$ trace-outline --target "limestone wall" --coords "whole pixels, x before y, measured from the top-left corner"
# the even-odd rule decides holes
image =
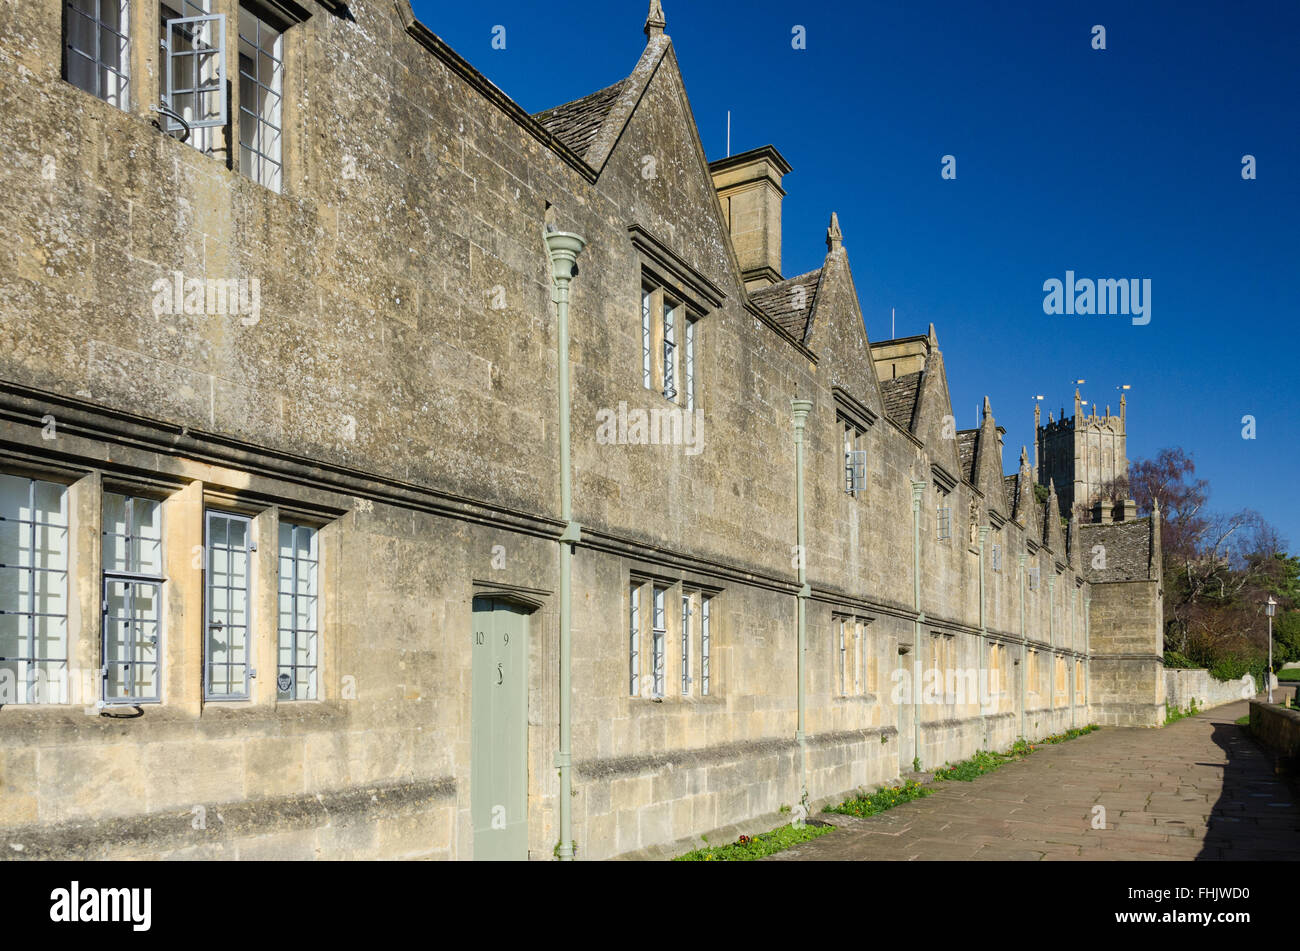
[[[574,515],[584,530],[574,561],[574,819],[581,857],[609,857],[775,812],[797,800],[801,768],[818,803],[981,748],[1054,733],[1142,690],[1113,688],[1136,667],[1086,668],[1078,688],[1029,690],[1023,719],[1016,661],[1027,640],[1048,666],[1087,657],[1089,584],[1024,512],[994,532],[1005,553],[1000,571],[985,562],[984,630],[980,630],[980,552],[970,525],[1013,514],[962,479],[951,489],[952,537],[937,537],[935,463],[952,468],[952,446],[924,443],[880,412],[866,435],[868,490],[845,494],[835,388],[880,408],[847,264],[827,280],[825,357],[786,337],[747,306],[669,41],[654,38],[633,75],[645,91],[599,170],[556,141],[389,0],[354,0],[349,21],[320,8],[286,34],[285,190],[278,195],[154,128],[148,108],[157,44],[136,43],[138,93],[126,113],[62,81],[59,5],[0,2],[0,139],[7,142],[0,201],[8,239],[0,249],[0,469],[76,485],[75,676],[99,668],[98,500],[105,484],[136,487],[165,498],[168,551],[164,702],[130,717],[104,716],[90,704],[0,708],[0,826],[43,856],[470,857],[471,605],[476,592],[510,589],[532,599],[528,676],[529,854],[547,860],[557,840],[557,544],[559,513],[555,320],[542,230],[547,222],[587,238],[571,303]],[[249,702],[201,701],[202,580],[190,561],[207,504],[249,513],[267,545],[282,514],[320,524],[324,551],[321,700],[289,704],[275,699],[274,557],[258,560],[258,679]],[[697,326],[701,447],[611,444],[597,438],[600,411],[670,406],[642,384],[639,306],[648,253],[629,237],[635,225],[718,292]],[[636,575],[669,585],[668,631],[674,631],[682,589],[715,591],[714,682],[710,695],[629,696],[627,638],[629,582]],[[1007,687],[988,710],[970,699],[914,706],[895,689],[945,636],[953,664],[982,669],[989,641],[1008,645]],[[812,398],[806,445],[808,609],[806,766],[798,766],[794,451],[789,399]],[[260,281],[258,319],[157,309],[156,282],[185,277]],[[863,622],[873,686],[843,697],[836,689],[837,617]],[[1111,628],[1142,638],[1122,599],[1093,596],[1092,636]],[[922,481],[920,612],[914,606],[912,481]],[[157,29],[137,3],[137,33]]]
[[[1220,681],[1210,676],[1206,669],[1184,669],[1166,668],[1164,674],[1167,706],[1170,711],[1187,709],[1194,697],[1199,709],[1203,710],[1244,699],[1255,694],[1253,683],[1245,685],[1240,681]]]

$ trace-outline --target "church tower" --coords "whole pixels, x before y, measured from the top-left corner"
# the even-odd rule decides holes
[[[1054,418],[1049,411],[1048,423],[1042,426],[1040,410],[1035,407],[1035,447],[1037,480],[1042,485],[1055,487],[1063,508],[1073,519],[1076,509],[1083,508],[1089,512],[1097,501],[1114,493],[1117,498],[1127,498],[1128,461],[1126,451],[1126,395],[1121,396],[1118,416],[1112,416],[1108,405],[1104,416],[1099,416],[1094,403],[1091,415],[1083,415],[1080,393],[1076,389],[1073,417],[1066,417],[1062,407],[1059,418]],[[1122,489],[1115,484],[1121,480],[1126,483]]]

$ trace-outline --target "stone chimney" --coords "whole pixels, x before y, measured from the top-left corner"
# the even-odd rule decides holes
[[[781,281],[781,213],[784,191],[781,185],[782,177],[791,171],[791,166],[773,146],[769,145],[710,163],[710,170],[741,270],[746,289],[751,291]]]
[[[1108,524],[1112,523],[1112,504],[1109,500],[1103,499],[1099,499],[1094,504],[1092,510],[1092,519],[1094,523],[1104,524]]]
[[[1116,510],[1117,514],[1116,521],[1130,521],[1137,519],[1137,504],[1135,500],[1127,499],[1118,503]]]

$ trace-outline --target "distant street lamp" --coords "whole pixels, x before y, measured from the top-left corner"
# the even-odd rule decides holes
[[[1268,694],[1267,698],[1269,703],[1273,703],[1272,692],[1273,670],[1273,647],[1272,626],[1277,604],[1276,600],[1270,595],[1265,605],[1265,611],[1268,618],[1268,625],[1269,657],[1267,674]]]

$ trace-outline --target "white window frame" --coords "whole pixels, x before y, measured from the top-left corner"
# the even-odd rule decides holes
[[[5,516],[0,508],[0,530],[9,535],[8,525],[16,524],[13,564],[9,564],[5,552],[0,549],[0,576],[17,571],[20,578],[12,585],[18,601],[11,605],[0,602],[0,624],[4,624],[3,616],[17,616],[15,645],[20,651],[14,656],[0,656],[0,702],[27,705],[68,702],[67,689],[71,643],[70,611],[72,556],[69,487],[64,484],[0,472],[0,477],[26,484],[26,498],[13,517]],[[37,635],[37,618],[47,618],[44,639],[49,642],[49,621],[62,622],[63,656],[54,656],[42,650]],[[62,598],[63,614],[39,610],[38,589],[47,597]],[[63,539],[61,552],[47,542],[38,549],[36,541],[42,531],[56,537],[62,532]],[[59,507],[52,517],[50,507],[38,508],[49,489],[56,489]],[[37,585],[38,574],[55,578],[54,584]],[[62,568],[50,563],[50,554],[62,555]],[[50,664],[55,667],[53,675],[46,669]],[[27,526],[25,547],[23,526]],[[26,591],[22,590],[25,575]]]
[[[936,508],[937,530],[937,539],[941,541],[947,541],[951,539],[952,533],[952,525],[951,506],[946,504],[946,495]]]
[[[163,103],[172,114],[162,113],[163,129],[169,133],[186,129],[190,131],[186,141],[201,151],[208,151],[214,138],[209,132],[195,136],[195,131],[224,128],[229,121],[226,76],[226,15],[208,13],[206,2],[198,3],[193,0],[163,0],[202,11],[198,14],[167,19],[163,26]],[[215,110],[206,106],[206,100],[214,96],[217,102]],[[182,47],[177,41],[185,34],[190,44]],[[189,76],[177,76],[178,67]]]
[[[648,390],[653,388],[653,329],[652,310],[655,291],[649,288],[643,288],[642,295],[642,343],[643,387]]]
[[[682,305],[671,305],[665,296],[663,304],[663,381],[662,396],[672,402],[677,402],[679,396],[678,379],[678,367],[676,333],[677,317]]]
[[[278,546],[277,639],[276,688],[279,703],[319,700],[319,674],[321,666],[320,579],[320,536],[317,527],[280,520]],[[308,551],[314,551],[315,557],[301,557],[298,542],[302,533],[308,533]],[[299,626],[299,620],[303,615],[299,599],[310,600],[309,626]],[[299,649],[304,636],[308,642],[307,655],[310,663],[299,663]],[[280,677],[287,673],[291,680],[289,690],[280,688]],[[300,591],[304,565],[309,579],[307,592]],[[284,627],[286,595],[289,599],[290,627]],[[304,670],[309,671],[306,691],[298,690],[303,683],[300,672]],[[285,636],[288,635],[289,665],[284,664]],[[289,591],[285,591],[285,567],[290,571]],[[285,529],[289,531],[288,556],[285,547]]]
[[[640,596],[643,585],[634,581],[630,584],[629,603],[629,657],[630,677],[629,696],[638,697],[640,693],[640,672],[639,668],[640,658]]]
[[[251,682],[254,675],[254,599],[253,584],[255,544],[253,540],[253,522],[251,517],[223,510],[204,508],[204,598],[203,621],[204,636],[203,663],[203,695],[205,701],[248,700],[251,696]],[[245,528],[245,546],[242,550],[229,547],[229,543],[219,547],[228,554],[226,576],[230,575],[230,559],[238,552],[245,558],[244,595],[244,625],[231,625],[218,619],[214,625],[214,612],[224,610],[215,606],[215,554],[212,530],[214,518],[243,523]],[[244,626],[244,660],[242,664],[227,660],[218,664],[213,659],[213,631],[223,631],[228,627]],[[219,693],[213,692],[213,666],[243,667],[243,691]],[[221,586],[227,593],[226,600],[240,588]],[[225,611],[228,619],[231,607],[228,602]]]
[[[242,2],[239,6],[240,21],[238,29],[239,83],[240,97],[236,135],[239,151],[239,170],[243,175],[277,193],[283,192],[284,80],[284,30],[261,18],[255,9]],[[245,69],[245,45],[253,50],[255,62],[252,75]],[[245,134],[245,118],[252,120],[254,142],[248,141]],[[271,77],[262,76],[263,57],[270,61]],[[256,112],[245,105],[248,90],[252,90]],[[253,36],[246,35],[246,17],[252,21]],[[264,46],[263,31],[271,36],[269,47]],[[258,103],[258,90],[265,94],[265,102]]]
[[[845,477],[844,490],[848,495],[856,497],[864,493],[867,487],[867,469],[868,455],[866,450],[859,448],[865,436],[865,430],[840,414],[838,419],[842,428],[844,447],[844,463]]]
[[[683,591],[681,599],[681,690],[682,696],[690,696],[692,680],[691,673],[692,634],[692,619],[694,615],[693,604],[693,592]]]
[[[701,656],[700,673],[701,697],[710,695],[711,679],[711,608],[712,598],[709,594],[700,593],[700,620]]]
[[[665,694],[666,678],[665,664],[667,627],[666,620],[666,607],[667,588],[656,584],[652,586],[652,699],[663,699]]]
[[[693,411],[695,407],[695,348],[696,322],[683,306],[682,310],[684,323],[683,332],[682,386],[684,401],[684,406],[687,411]]]
[[[102,608],[100,682],[104,705],[136,705],[162,702],[166,615],[163,609],[163,588],[165,581],[165,535],[163,503],[156,499],[132,495],[125,492],[105,491],[101,499],[101,511],[106,511],[109,497],[122,500],[126,532],[122,535],[108,530],[107,518],[103,516],[101,528]],[[139,533],[138,510],[140,506],[152,507],[157,527],[157,571],[145,571],[136,546],[139,540],[156,541]],[[142,623],[153,623],[153,661],[138,660],[139,642],[134,636],[136,626]],[[145,622],[136,616],[135,606],[138,592],[146,587],[154,592],[155,617]],[[130,631],[125,642],[124,659],[110,659],[113,621]],[[119,538],[124,540],[126,558],[124,564],[111,566],[108,538]],[[122,585],[126,614],[120,617],[110,616],[112,605],[110,592],[113,585]],[[153,667],[153,694],[142,693],[138,688],[137,670],[141,667]],[[114,665],[125,668],[123,680],[128,689],[113,693],[111,683]]]
[[[107,103],[125,111],[130,110],[130,23],[131,17],[130,0],[63,0],[63,78],[78,88]],[[73,24],[85,21],[94,37],[94,52],[81,49],[75,44]],[[88,62],[93,75],[92,88],[82,85],[74,76],[74,63],[80,63],[83,69]],[[105,36],[117,38],[109,45],[115,47],[117,67],[111,65],[102,59]],[[111,26],[104,16],[105,10],[117,10],[117,24],[121,27],[120,31]],[[82,5],[90,7],[93,12],[82,9]],[[111,91],[106,87],[110,84],[114,87]]]

